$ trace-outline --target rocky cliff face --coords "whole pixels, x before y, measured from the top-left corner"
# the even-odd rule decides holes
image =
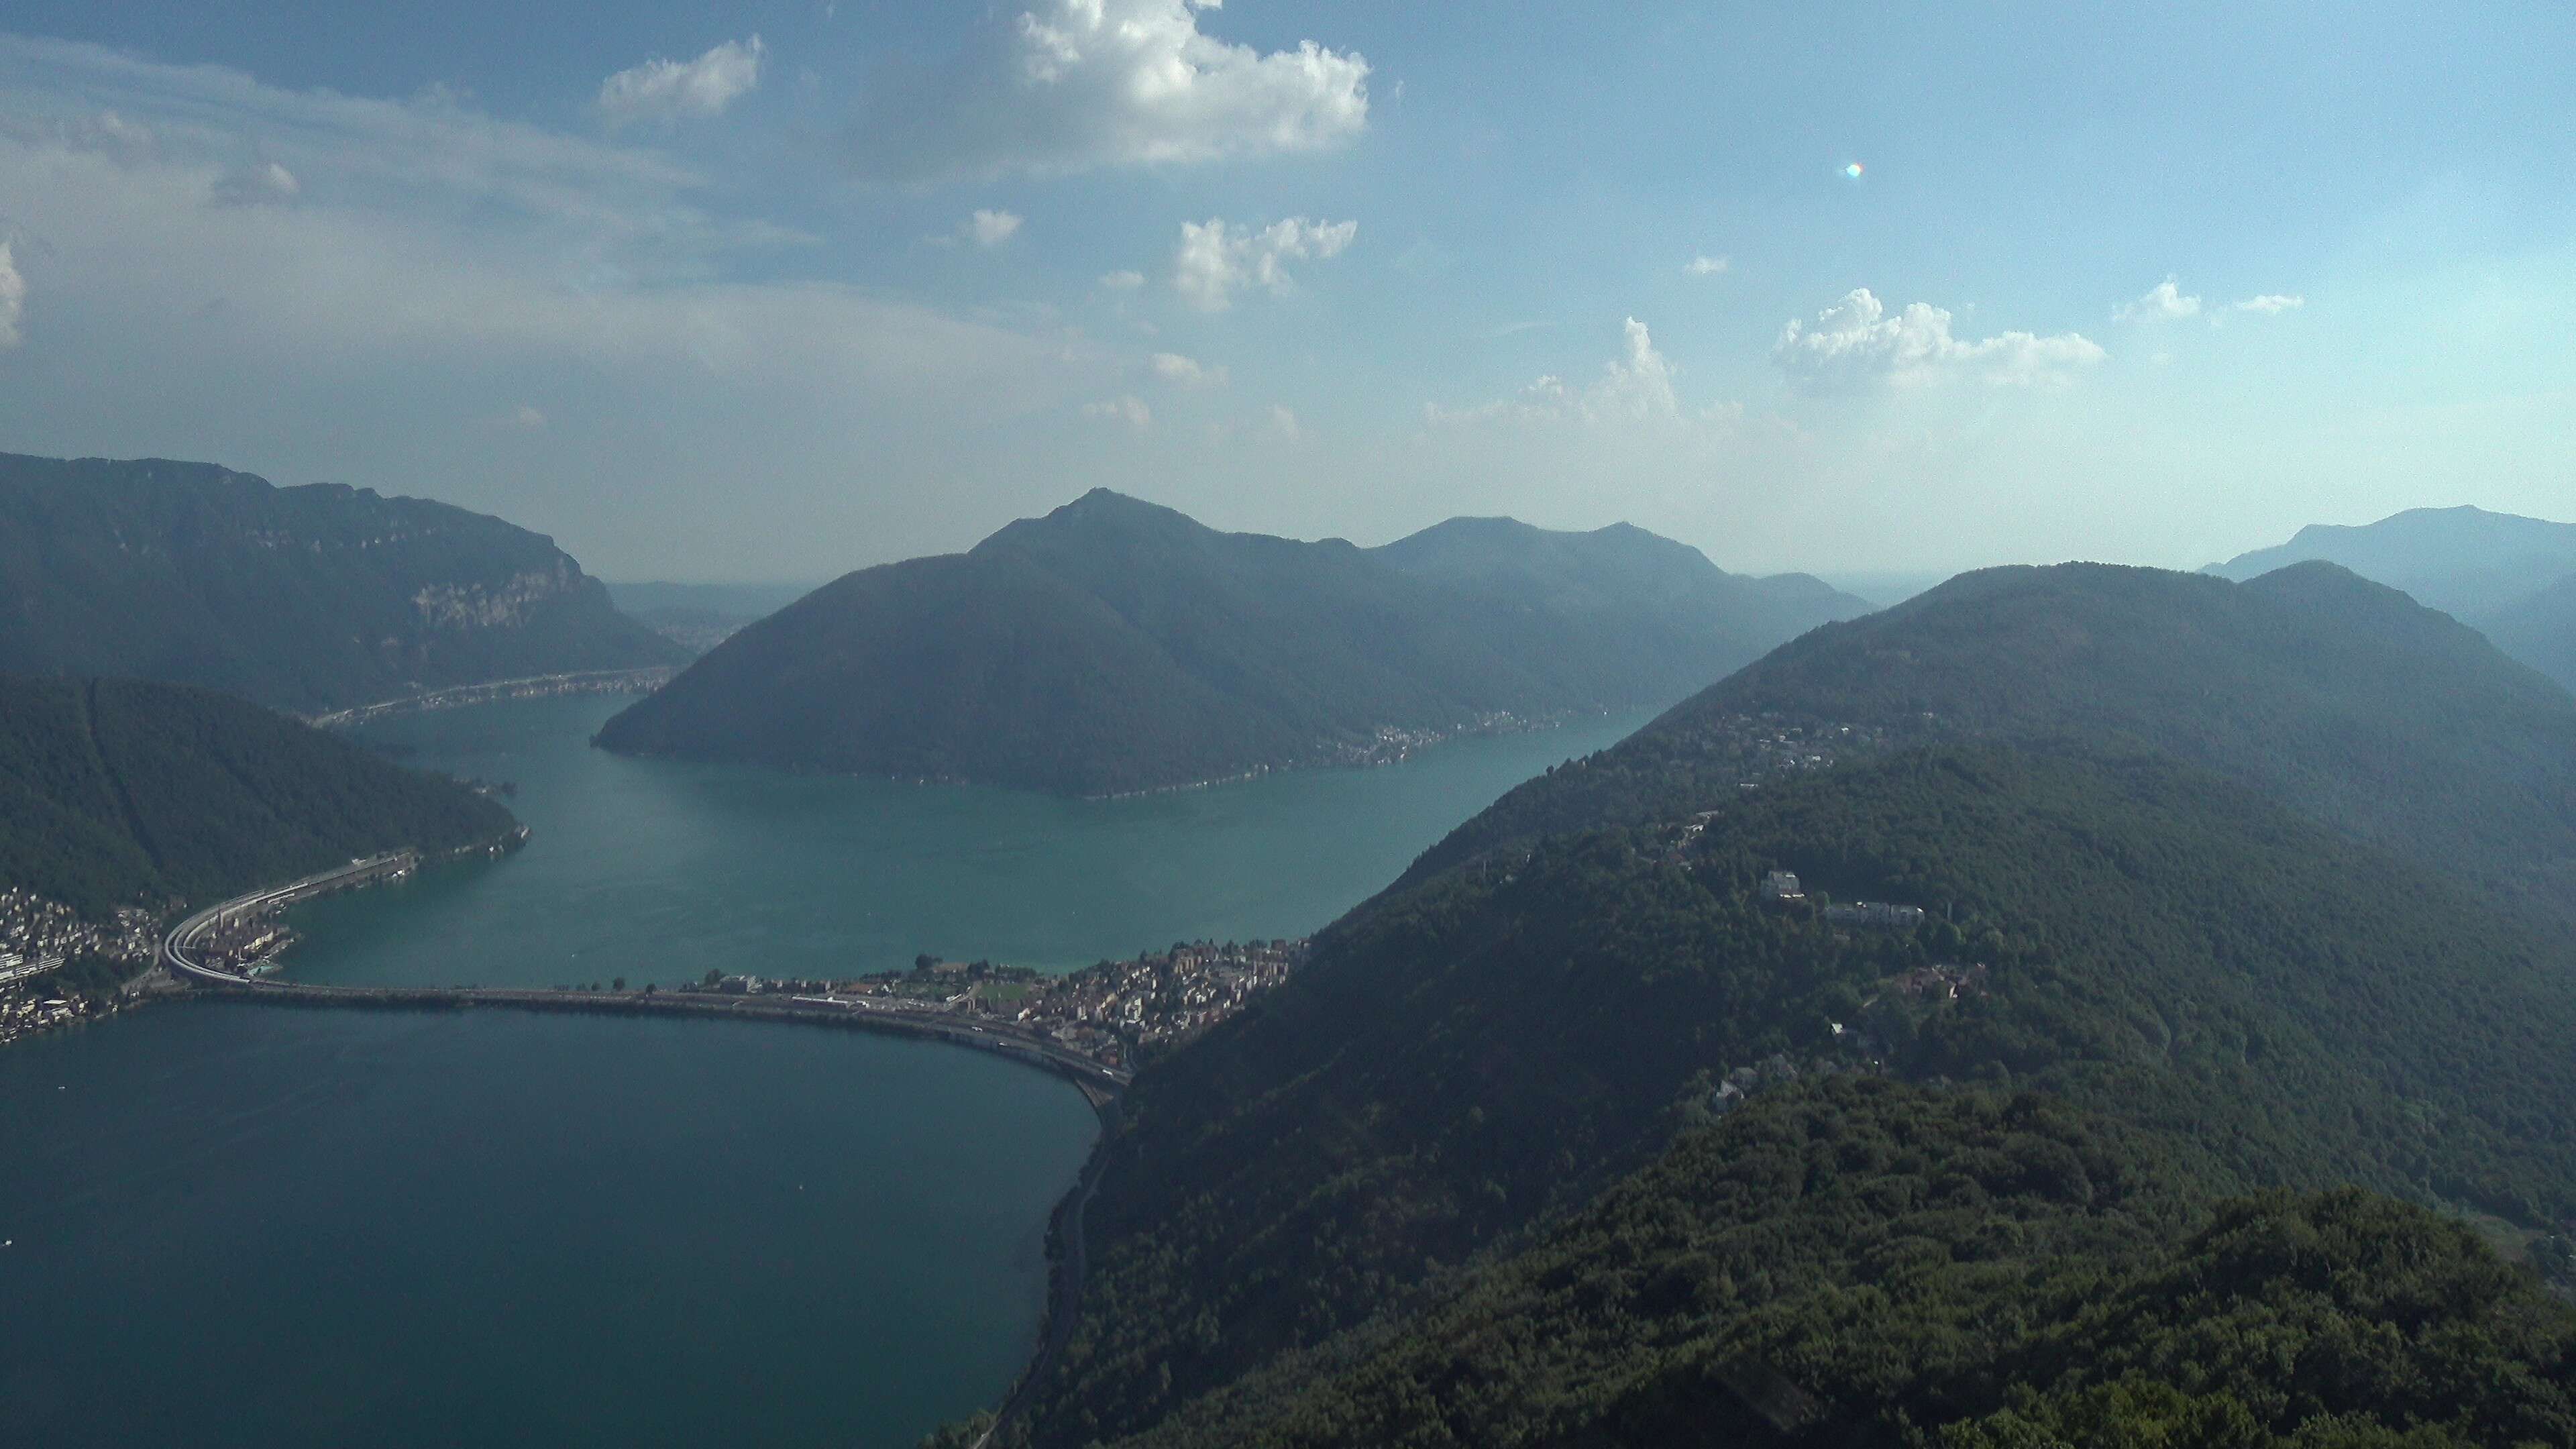
[[[682,651],[614,609],[604,588],[547,537],[448,505],[329,484],[287,488],[211,465],[162,461],[50,460],[0,454],[0,669],[42,674],[109,674],[215,686],[288,710],[319,711],[484,679],[677,663]]]

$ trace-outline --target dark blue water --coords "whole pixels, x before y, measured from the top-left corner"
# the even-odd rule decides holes
[[[182,1002],[0,1053],[0,1370],[0,1442],[16,1445],[899,1445],[999,1397],[1033,1344],[1045,1287],[1042,1227],[1097,1131],[1084,1102],[1058,1080],[972,1052],[807,1027],[502,1013],[391,1013]]]

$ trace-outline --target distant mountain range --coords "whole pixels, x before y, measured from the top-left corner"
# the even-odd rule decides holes
[[[98,921],[122,905],[160,906],[174,899],[205,902],[314,872],[365,854],[406,846],[434,852],[499,839],[514,823],[502,807],[449,779],[401,768],[343,739],[217,691],[133,681],[0,676],[0,886],[24,888]]]
[[[701,655],[742,628],[782,608],[812,591],[810,585],[758,584],[724,584],[611,581],[607,586],[617,610],[645,624],[693,656]]]
[[[482,680],[678,663],[686,652],[613,609],[605,589],[546,537],[450,505],[328,484],[286,488],[208,464],[164,461],[56,460],[0,454],[0,670],[36,675],[125,676],[221,688],[275,707],[310,713]]]
[[[1804,575],[1755,579],[1722,572],[1695,550],[1628,526],[1566,535],[1502,519],[1457,519],[1380,548],[1218,532],[1170,510],[1099,489],[1044,517],[1010,524],[970,551],[854,572],[729,638],[657,693],[609,721],[598,742],[610,750],[843,772],[984,782],[1088,795],[1176,786],[1263,769],[1376,758],[1408,741],[1526,719],[1662,704],[1808,628],[1868,607]]]
[[[2249,579],[2291,563],[2322,559],[2399,589],[2484,631],[2510,654],[2576,691],[2576,526],[2465,507],[2409,510],[2364,526],[2310,525],[2281,546],[2249,552],[2205,570],[2232,579]]]
[[[1138,1073],[1088,1215],[1089,1280],[1068,1349],[1038,1396],[1035,1444],[1313,1446],[1394,1443],[2246,1444],[2559,1442],[2576,1433],[2576,1317],[2445,1214],[2493,1214],[2566,1291],[2576,1278],[2575,960],[2563,914],[2576,847],[2576,703],[2457,622],[2331,564],[2308,562],[2252,581],[2099,566],[1990,570],[1791,642],[1613,747],[1517,789],[1316,940],[1309,964],[1251,1008]],[[1854,898],[1920,908],[1873,928],[1822,909]],[[1806,900],[1772,898],[1777,870],[1800,876]]]

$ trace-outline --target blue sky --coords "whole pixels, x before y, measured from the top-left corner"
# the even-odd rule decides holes
[[[1507,512],[1556,527],[1636,521],[1744,570],[1940,569],[2075,556],[2191,566],[2325,522],[2449,502],[2576,517],[2576,147],[2576,22],[2562,6],[1797,7],[1388,7],[1259,0],[1010,0],[995,5],[231,6],[19,2],[0,45],[0,449],[210,458],[291,483],[326,478],[447,499],[545,529],[610,577],[809,579],[972,540],[1100,484],[1175,504],[1217,525],[1378,542],[1453,514]]]

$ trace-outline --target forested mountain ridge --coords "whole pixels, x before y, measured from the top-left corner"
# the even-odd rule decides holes
[[[2283,546],[2251,552],[2203,571],[2230,578],[2248,579],[2294,562],[2323,559],[2403,591],[2429,607],[2446,611],[2482,631],[2507,653],[2576,692],[2576,525],[2490,512],[2472,507],[2410,510],[2362,527],[2309,525]]]
[[[1618,1446],[1793,1442],[1990,1449],[2043,1444],[2240,1446],[2560,1444],[2576,1440],[2576,1316],[2454,1221],[2357,1191],[2210,1200],[2223,1186],[2193,1179],[2160,1140],[2038,1095],[1927,1090],[1847,1076],[1775,1092],[1679,1139],[1667,1153],[1525,1248],[1460,1274],[1413,1315],[1391,1313],[1195,1403],[1127,1443],[1137,1448],[1329,1449],[1333,1446]]]
[[[727,640],[661,691],[608,722],[599,743],[616,750],[869,774],[969,780],[1090,795],[1171,786],[1279,767],[1383,758],[1413,741],[1504,722],[1662,703],[1815,623],[1865,607],[1808,579],[1752,580],[1723,573],[1695,551],[1634,529],[1558,535],[1501,520],[1460,520],[1382,549],[1214,531],[1174,511],[1098,490],[1044,517],[1011,523],[969,551],[854,572]]]
[[[97,921],[120,906],[157,907],[177,898],[203,903],[400,846],[437,852],[497,840],[513,827],[508,811],[454,781],[397,767],[345,740],[216,691],[143,682],[0,676],[0,886],[24,888]]]
[[[287,488],[212,465],[161,460],[55,460],[0,454],[0,670],[43,675],[135,677],[221,688],[278,708],[312,714],[442,686],[554,673],[678,663],[683,651],[614,610],[603,587],[544,536],[449,505],[327,483]]]
[[[2040,1089],[2154,1135],[2167,1170],[2213,1191],[2359,1185],[2547,1227],[2576,1212],[2576,1071],[2560,1045],[2576,1030],[2576,974],[2559,939],[2488,907],[2441,872],[2357,845],[2212,775],[2150,755],[1979,745],[1910,750],[1729,795],[1695,838],[1680,824],[1555,836],[1388,893],[1332,928],[1292,982],[1136,1081],[1089,1220],[1091,1276],[1078,1328],[1036,1420],[1039,1443],[1068,1446],[1145,1430],[1192,1401],[1404,1301],[1452,1266],[1589,1199],[1608,1179],[1651,1158],[1725,1080],[1770,1083],[1840,1071]],[[1763,874],[1783,867],[1832,897],[1917,903],[1932,913],[1921,925],[1876,932],[1762,904]]]
[[[1417,881],[1480,852],[1564,830],[1664,819],[1728,799],[1746,779],[1729,744],[1749,720],[1867,728],[1893,740],[2070,738],[2135,742],[2212,770],[2360,839],[2384,843],[2564,914],[2576,913],[2576,698],[2503,655],[2473,629],[2331,564],[2303,563],[2239,584],[2204,575],[2082,564],[1972,572],[1884,612],[1819,628],[1684,702],[1611,749],[1518,787],[1425,854],[1406,878]]]

